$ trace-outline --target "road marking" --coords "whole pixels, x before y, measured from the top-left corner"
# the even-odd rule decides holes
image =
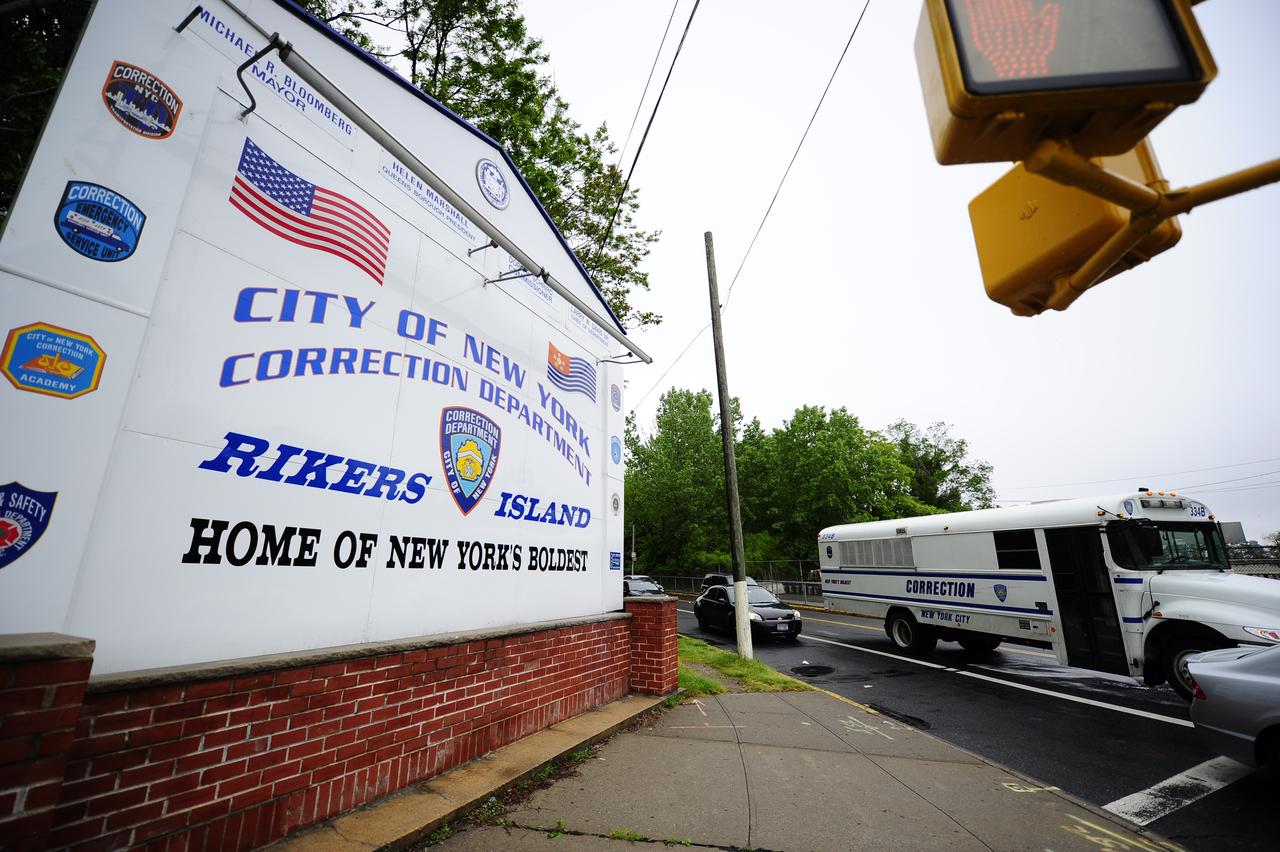
[[[1065,814],[1067,818],[1074,821],[1076,825],[1060,825],[1065,832],[1082,838],[1092,844],[1104,849],[1122,850],[1127,849],[1134,849],[1146,852],[1186,852],[1185,848],[1169,841],[1161,841],[1135,836],[1125,836],[1072,814]]]
[[[1194,727],[1193,723],[1189,721],[1073,695],[1054,691],[981,674],[967,670],[953,670],[955,674],[1068,701],[1102,708],[1185,727]],[[937,670],[947,671],[949,667],[922,660],[814,636],[807,636],[809,640],[835,645],[866,653],[890,658]]]
[[[1103,806],[1105,810],[1116,814],[1140,826],[1145,826],[1252,773],[1252,768],[1225,757],[1220,757],[1205,762],[1165,780],[1145,790],[1129,795]]]

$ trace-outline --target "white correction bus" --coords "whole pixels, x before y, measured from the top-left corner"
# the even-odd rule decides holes
[[[823,595],[828,609],[884,618],[886,632],[900,651],[929,653],[938,640],[956,641],[971,652],[990,652],[1006,637],[1037,641],[1052,649],[1060,664],[1135,677],[1151,686],[1166,681],[1189,701],[1191,690],[1185,659],[1193,653],[1241,644],[1280,645],[1280,581],[1230,573],[1221,532],[1204,503],[1175,493],[1140,491],[1126,494],[827,527],[818,536]]]

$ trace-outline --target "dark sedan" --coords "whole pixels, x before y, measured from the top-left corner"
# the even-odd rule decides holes
[[[660,595],[666,594],[663,587],[646,575],[631,575],[623,577],[623,596]]]
[[[753,638],[785,638],[794,640],[799,637],[802,627],[802,620],[798,612],[782,602],[771,593],[759,586],[748,586],[749,615]],[[694,602],[694,613],[701,628],[717,627],[733,630],[735,626],[734,590],[732,586],[712,586],[703,592]]]

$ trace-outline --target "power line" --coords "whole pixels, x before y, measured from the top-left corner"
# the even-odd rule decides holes
[[[727,309],[736,282],[779,196],[781,190],[803,146],[829,91],[870,4],[870,0],[866,0],[863,8],[832,72],[805,129],[767,208],[751,240],[727,291],[721,312]]]
[[[1220,485],[1248,480],[1280,473],[1279,469],[1258,474],[1236,478],[1187,486],[1182,486],[1173,490],[1192,490],[1203,487]]]
[[[619,151],[618,167],[620,168],[625,154],[626,149],[633,132],[652,80],[653,74],[665,43],[680,0],[675,0],[665,28],[647,78],[625,141]]]
[[[668,85],[701,0],[695,0],[694,4],[660,91],[642,136],[625,181],[606,229],[596,250],[595,255],[599,255],[608,241],[621,206],[625,199],[631,179],[652,126],[662,99]]]
[[[1236,467],[1280,461],[1280,457],[1195,469],[1170,472],[1120,477],[1111,479],[1040,485],[1030,485],[1014,486],[1007,489],[1012,491],[1030,489],[1070,487],[1074,486],[1148,480],[1153,480],[1160,477],[1212,471]]]
[[[845,57],[869,6],[870,0],[866,0],[864,7],[856,22],[800,140],[744,255],[726,293],[725,300],[721,307],[722,314],[726,308],[734,286],[758,237],[762,230],[796,159],[804,143],[837,73]],[[709,322],[696,332],[681,352],[659,378],[632,407],[633,412],[653,392],[667,375],[687,352],[702,333],[710,326]]]

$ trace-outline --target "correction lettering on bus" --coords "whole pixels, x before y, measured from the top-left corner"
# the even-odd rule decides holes
[[[907,579],[906,584],[906,592],[910,594],[966,598],[975,598],[976,584],[972,582],[965,582],[946,580],[933,580]]]

